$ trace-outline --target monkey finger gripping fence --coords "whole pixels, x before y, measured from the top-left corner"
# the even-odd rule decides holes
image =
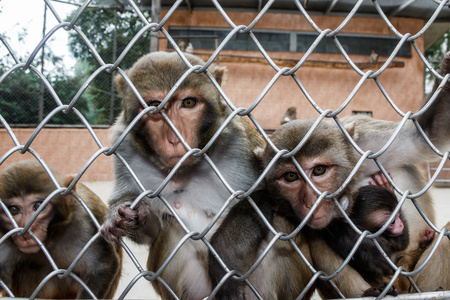
[[[29,138],[22,144],[11,121],[5,117],[7,108],[0,107],[0,123],[9,136],[10,149],[0,155],[0,166],[7,166],[14,155],[28,153],[43,166],[56,190],[47,196],[26,225],[18,225],[6,199],[0,199],[1,221],[12,224],[10,229],[0,228],[0,256],[8,257],[14,235],[31,237],[39,246],[51,269],[29,295],[14,295],[14,288],[28,282],[11,282],[8,271],[10,262],[0,259],[0,296],[38,298],[39,292],[49,286],[54,278],[62,280],[69,277],[84,290],[87,297],[98,298],[93,291],[96,284],[85,280],[76,270],[90,254],[89,249],[96,247],[96,242],[103,239],[100,229],[102,225],[76,188],[86,172],[94,168],[97,160],[104,156],[113,157],[140,192],[130,194],[127,204],[134,211],[147,207],[165,212],[161,220],[152,214],[140,225],[138,218],[126,220],[142,226],[150,224],[162,224],[168,217],[176,224],[178,240],[169,244],[163,259],[152,268],[141,264],[128,239],[119,240],[124,255],[131,260],[133,270],[123,270],[137,275],[114,295],[120,299],[132,298],[133,289],[138,281],[149,281],[148,290],[152,289],[151,281],[173,298],[178,299],[173,279],[168,279],[165,274],[172,264],[180,264],[179,268],[191,268],[190,256],[180,261],[180,253],[191,248],[210,254],[224,271],[224,275],[217,284],[211,286],[207,299],[213,299],[230,280],[243,285],[254,298],[264,298],[265,293],[257,279],[276,249],[282,248],[296,254],[297,262],[304,263],[306,279],[300,292],[289,296],[299,299],[307,297],[323,283],[338,297],[349,297],[341,289],[340,276],[347,271],[355,253],[364,242],[370,239],[393,271],[376,297],[385,297],[401,277],[411,286],[399,298],[411,299],[450,298],[450,290],[422,291],[416,281],[442,247],[449,247],[450,229],[436,225],[433,218],[424,211],[419,198],[427,194],[448,161],[449,151],[426,133],[419,120],[443,93],[449,93],[450,74],[442,74],[429,63],[422,52],[422,37],[439,16],[450,8],[450,1],[431,1],[436,10],[417,33],[400,33],[383,8],[383,1],[373,0],[371,4],[389,29],[389,35],[396,37],[398,42],[377,70],[365,70],[349,55],[349,50],[342,42],[345,38],[345,29],[367,1],[346,1],[353,6],[334,28],[323,28],[315,22],[302,1],[291,0],[298,13],[317,36],[292,67],[280,66],[272,51],[266,49],[258,34],[258,25],[276,4],[276,0],[260,2],[261,7],[253,20],[246,25],[238,23],[219,1],[212,0],[211,4],[227,25],[227,34],[201,65],[193,64],[168,29],[170,22],[183,7],[185,0],[174,1],[160,22],[148,19],[139,1],[115,1],[139,20],[136,33],[113,59],[103,57],[99,48],[82,29],[79,18],[89,12],[95,1],[78,1],[77,8],[68,20],[63,21],[52,0],[42,0],[58,24],[46,32],[27,57],[19,57],[6,34],[6,28],[1,28],[0,42],[7,64],[0,62],[0,88],[6,87],[15,74],[23,72],[37,76],[53,102],[54,107],[41,119]],[[177,96],[189,76],[203,74],[221,97],[229,110],[207,143],[200,148],[191,146],[183,134],[183,129],[165,112],[172,98]],[[142,120],[157,114],[166,122],[186,151],[160,183],[148,188],[139,172],[120,149]],[[186,69],[156,107],[139,93],[139,85],[132,81],[124,62],[134,47],[152,31],[167,40],[168,48],[179,55]],[[105,146],[80,108],[89,89],[103,73],[118,73],[142,107],[109,146]],[[32,228],[46,204],[53,203],[56,195],[71,195],[97,229],[67,266],[60,266],[57,262],[66,250],[63,246],[58,253],[50,252]],[[72,116],[86,130],[98,149],[92,153],[79,170],[72,170],[74,177],[67,188],[61,186],[55,178],[47,162],[33,146],[45,128],[51,126],[51,120],[63,114]],[[315,120],[297,145],[291,149],[278,148],[255,116],[257,108],[263,106],[279,81],[290,79],[306,99],[305,103],[317,112]],[[262,203],[252,196],[272,173],[280,161],[291,160],[304,182],[318,196],[306,215],[289,232],[279,231]],[[212,70],[233,40],[246,35],[271,71],[272,77],[248,107],[237,107],[218,81]],[[305,149],[319,127],[329,120],[339,131],[357,156],[338,189],[324,191],[314,184],[295,157]],[[341,196],[354,183],[369,160],[375,171],[382,173],[399,197],[398,205],[381,228],[374,232],[359,229],[349,216]],[[242,174],[231,174],[210,150],[214,148],[232,146],[220,144],[220,138],[233,128],[235,121],[246,118],[274,153],[273,157],[245,190],[235,188],[231,179]],[[77,37],[97,63],[92,72],[81,81],[73,97],[58,94],[58,90],[39,67],[39,53],[62,31]],[[304,71],[320,44],[330,39],[358,79],[351,91],[335,110],[321,104],[304,85]],[[381,79],[385,71],[392,66],[404,45],[410,45],[423,64],[440,82],[427,103],[416,112],[402,110],[384,87]],[[258,218],[261,230],[268,233],[257,249],[251,249],[256,253],[246,264],[244,271],[233,268],[212,243],[212,237],[232,207],[245,201]],[[344,117],[346,109],[372,80],[400,121],[388,132],[392,134],[374,149],[361,148]],[[314,242],[305,247],[307,241],[303,236],[309,224],[324,203],[333,203],[339,212],[339,216],[358,236],[348,255],[337,265],[330,265],[328,269],[321,268],[311,257],[310,252],[322,250],[313,247]],[[389,150],[398,146],[398,141],[409,128],[415,128],[426,145],[439,164],[434,175],[418,192],[405,189],[389,175],[390,170],[383,159],[390,156]],[[213,176],[218,188],[224,191],[219,206],[214,209],[193,207],[208,216],[208,223],[201,228],[196,228],[195,213],[187,217],[177,209],[178,203],[164,194],[189,162],[198,159],[204,164],[202,171]],[[413,207],[418,216],[435,232],[435,238],[413,268],[408,270],[389,255],[377,238],[381,236],[404,206]],[[444,276],[450,281],[450,258],[442,257],[442,264],[446,265]],[[77,153],[66,153],[67,161]],[[410,81],[407,73],[400,80]],[[54,140],[56,152],[60,141]],[[181,187],[177,193],[187,193]]]

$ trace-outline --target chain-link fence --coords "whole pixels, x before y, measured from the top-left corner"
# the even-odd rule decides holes
[[[382,44],[393,43],[390,52],[383,53],[387,58],[376,71],[363,71],[349,54],[370,49],[354,50],[352,44],[356,39],[340,33],[366,1],[345,1],[352,8],[335,29],[322,28],[315,23],[301,1],[289,1],[315,34],[302,36],[296,43],[311,43],[291,68],[281,67],[271,58],[272,52],[291,49],[285,38],[292,39],[292,35],[271,35],[256,31],[255,26],[278,2],[270,1],[261,6],[255,18],[247,25],[236,23],[216,0],[211,5],[227,21],[228,29],[211,29],[201,37],[192,38],[190,45],[184,45],[183,38],[193,32],[178,28],[168,29],[164,27],[184,1],[174,1],[159,22],[152,22],[149,12],[131,0],[126,3],[115,1],[119,8],[113,9],[99,5],[91,10],[91,1],[83,2],[65,21],[54,7],[54,2],[47,0],[48,12],[57,19],[57,25],[48,30],[33,52],[25,58],[19,57],[6,36],[0,35],[1,46],[8,51],[0,66],[0,121],[14,146],[1,156],[0,165],[8,165],[11,155],[28,153],[41,163],[55,189],[37,201],[32,200],[31,217],[24,223],[19,219],[24,213],[20,192],[0,201],[2,220],[0,246],[0,289],[8,297],[111,297],[111,291],[96,295],[97,288],[117,280],[112,271],[97,274],[93,282],[88,273],[96,273],[92,265],[114,264],[114,255],[106,254],[96,258],[103,239],[98,231],[104,218],[104,210],[84,199],[78,181],[100,156],[112,156],[116,161],[116,171],[122,172],[112,198],[139,209],[139,203],[148,203],[155,212],[147,212],[146,234],[153,236],[153,230],[157,231],[156,238],[151,241],[128,234],[132,238],[150,245],[149,268],[142,265],[126,242],[121,241],[125,256],[130,258],[137,274],[116,297],[127,298],[137,281],[151,281],[164,298],[213,298],[228,281],[244,282],[256,298],[273,293],[264,291],[265,281],[281,285],[276,276],[289,278],[298,272],[287,264],[281,275],[261,274],[268,270],[279,270],[280,266],[264,266],[278,243],[287,243],[296,263],[300,261],[306,266],[300,291],[287,295],[288,291],[277,292],[273,297],[302,298],[323,282],[330,282],[330,287],[338,296],[350,296],[341,290],[339,278],[349,269],[350,256],[329,272],[311,260],[309,252],[323,252],[326,261],[327,252],[312,241],[305,253],[304,228],[310,214],[303,220],[294,218],[297,223],[291,232],[277,231],[265,212],[250,200],[261,219],[261,227],[270,231],[265,248],[250,249],[256,256],[244,272],[227,266],[218,253],[225,252],[211,244],[211,237],[236,199],[243,201],[261,185],[274,163],[261,170],[255,162],[247,171],[241,164],[231,171],[227,163],[215,164],[216,157],[208,151],[243,118],[250,123],[261,141],[272,146],[270,136],[252,114],[264,100],[265,96],[280,78],[291,77],[310,106],[318,113],[317,121],[332,119],[342,125],[339,120],[364,83],[373,80],[383,96],[402,121],[400,128],[409,120],[416,121],[425,111],[415,113],[401,111],[379,80],[397,56],[408,55],[408,47],[441,82],[432,99],[444,96],[449,87],[443,88],[450,75],[438,73],[425,58],[418,41],[441,14],[449,9],[450,1],[432,1],[436,10],[418,33],[400,33],[387,16],[378,0],[371,3],[396,39],[383,40]],[[173,97],[191,74],[204,74],[221,96],[226,107],[216,130],[203,148],[192,148],[170,115],[158,110],[187,151],[169,172],[160,166],[145,168],[149,162],[134,162],[135,157],[121,148],[135,131],[139,122],[155,112],[154,103],[138,93],[130,74],[123,72],[150,48],[151,32],[158,32],[167,43],[167,50],[176,53],[187,68],[169,89]],[[414,193],[400,188],[392,182],[401,199],[400,204],[415,205],[415,214],[420,215],[435,235],[434,242],[421,249],[426,254],[415,257],[411,270],[390,263],[392,273],[377,296],[385,297],[398,278],[406,278],[408,297],[450,297],[449,229],[437,227],[431,215],[417,203],[419,198],[424,198],[448,159],[448,149],[435,149],[436,161],[441,161],[432,179]],[[243,48],[259,52],[275,74],[249,107],[239,108],[234,105],[208,68],[219,61],[223,49]],[[58,180],[38,151],[33,150],[33,143],[45,126],[52,124],[79,126],[86,129],[98,147],[80,171],[65,183]],[[304,86],[298,76],[314,51],[332,47],[360,78],[350,95],[334,110],[319,105]],[[70,231],[64,243],[55,248],[51,230],[55,219],[47,216],[48,238],[41,239],[39,225],[46,214],[45,205],[58,207],[58,194],[72,194],[78,213],[91,224],[79,227],[85,235],[94,230],[85,240],[86,245],[81,245],[75,228]],[[205,195],[216,194],[221,199],[214,209],[192,207],[193,213],[183,214],[176,211],[186,203],[167,198],[164,193],[171,188],[176,196],[190,194],[183,185],[177,186],[177,179],[185,170],[182,165],[198,158],[210,169],[205,180],[203,174],[190,174],[193,181],[203,182]],[[105,146],[93,130],[94,125],[111,124],[122,109],[114,88],[114,78],[118,73],[142,107],[120,131],[111,147]],[[49,42],[60,31],[68,31],[71,48],[80,68],[89,71],[59,76],[57,67],[48,72],[40,57]],[[425,267],[437,261],[440,282],[446,282],[446,286],[424,291],[430,294],[413,295],[421,290],[415,281],[421,273],[434,273]],[[225,273],[222,280],[213,286],[208,278],[208,252],[217,256]],[[338,191],[345,190],[349,183],[358,179],[358,171],[365,160],[378,159],[379,153],[359,149],[361,158]],[[25,143],[20,143],[15,134],[15,124],[36,125],[36,129]],[[244,188],[235,189],[229,184],[246,173],[259,172]],[[205,63],[196,64],[186,58],[185,52],[193,52],[204,55],[201,50],[210,50]],[[208,224],[196,231],[190,225],[199,213],[207,216]],[[28,236],[40,248],[33,254],[17,241]],[[236,135],[236,141],[219,146],[232,152],[243,136]],[[373,238],[381,235],[363,231],[356,245],[360,245],[363,238]],[[210,290],[208,295],[194,296],[192,290],[205,288]],[[149,186],[147,177],[161,177],[161,182]],[[330,195],[316,189],[319,203]],[[193,247],[194,256],[176,255]],[[286,149],[277,149],[277,160],[287,153]],[[136,184],[138,192],[123,182],[123,177],[128,177],[130,186]],[[76,285],[86,292],[79,294],[70,289]],[[77,253],[65,246],[74,244],[80,248]],[[0,185],[5,190],[16,185],[9,182]],[[66,217],[71,213],[61,213],[54,208],[54,215]],[[52,141],[56,153],[61,140]],[[153,216],[159,225],[151,226],[149,221]],[[69,280],[69,287],[54,282]],[[409,74],[403,74],[401,80],[410,81]],[[168,105],[169,97],[156,105]],[[228,298],[239,298],[243,294],[233,294]],[[395,140],[391,138],[385,147],[389,147]],[[37,179],[29,185],[38,185],[41,181]],[[229,244],[231,250],[241,245]],[[246,230],[245,225],[233,234]],[[419,157],[411,166],[423,161]],[[127,191],[118,199],[121,189]],[[390,171],[380,167],[386,175]],[[253,85],[250,79],[245,85]],[[122,209],[119,215],[127,215]],[[245,261],[247,257],[235,258]],[[235,158],[231,156],[229,166]]]

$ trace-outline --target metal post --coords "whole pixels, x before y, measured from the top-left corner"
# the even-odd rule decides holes
[[[151,22],[154,23],[159,23],[160,21],[161,1],[162,0],[152,0]],[[152,31],[150,34],[150,52],[155,52],[159,50],[159,38],[158,40],[159,33],[158,31],[154,32]]]
[[[42,80],[40,82],[39,92],[38,109],[38,123],[39,123],[43,120],[44,112],[44,93],[45,95],[44,84]],[[43,26],[42,35],[44,39],[46,32],[46,15],[47,5],[48,4],[44,3],[44,7]],[[44,44],[41,49],[41,73],[43,74],[44,70],[45,50],[45,44]]]
[[[112,125],[114,121],[115,95],[115,89],[114,78],[116,73],[114,70],[111,75],[111,89],[110,106],[109,121],[109,125]],[[117,58],[117,17],[118,11],[116,8],[114,11],[114,25],[113,42],[113,46],[112,61],[115,62]]]

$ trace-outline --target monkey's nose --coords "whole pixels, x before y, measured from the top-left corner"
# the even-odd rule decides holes
[[[169,128],[167,134],[167,139],[170,144],[175,145],[179,144],[180,142],[180,140],[175,133],[171,128]]]

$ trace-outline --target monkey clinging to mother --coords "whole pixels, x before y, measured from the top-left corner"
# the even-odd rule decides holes
[[[440,73],[444,80],[435,84],[436,98],[432,97],[413,118],[403,123],[384,121],[362,116],[350,116],[342,119],[342,126],[338,126],[334,120],[298,120],[289,122],[274,132],[271,138],[273,145],[268,144],[260,155],[265,169],[265,190],[251,194],[251,198],[260,210],[258,214],[248,201],[242,201],[234,206],[212,238],[211,243],[218,255],[210,255],[210,272],[213,284],[221,286],[216,295],[216,299],[247,299],[255,296],[253,286],[261,286],[263,292],[271,292],[271,298],[285,299],[308,295],[301,288],[313,288],[307,285],[313,276],[313,269],[329,275],[334,274],[344,262],[344,258],[332,249],[342,245],[331,246],[327,239],[334,231],[330,227],[345,214],[351,213],[360,187],[369,184],[381,170],[372,157],[363,157],[370,150],[385,170],[392,175],[392,182],[399,201],[404,200],[401,209],[402,221],[408,224],[399,253],[389,258],[407,271],[412,271],[423,252],[429,247],[435,233],[431,226],[435,223],[435,209],[429,192],[420,193],[427,183],[419,169],[419,163],[443,159],[441,155],[450,149],[450,83],[447,78],[450,71],[450,51],[442,61]],[[322,298],[360,297],[371,288],[379,288],[369,283],[370,279],[348,265],[334,276],[331,281],[315,280]],[[289,250],[283,249],[281,237],[267,253],[265,251],[274,238],[276,232],[282,232],[294,237],[284,243]],[[250,284],[226,274],[246,274],[256,263],[259,267],[248,277]],[[437,282],[430,282],[421,278],[424,291],[434,291],[440,287]],[[432,262],[435,266],[439,260],[445,270],[450,270],[450,257],[443,255]],[[299,262],[298,248],[304,253],[302,259],[311,262],[311,267]],[[408,196],[413,196],[425,217],[421,215]],[[450,280],[447,272],[443,272],[443,281]],[[402,292],[408,291],[410,286],[399,286]],[[399,128],[399,133],[389,145],[390,138],[394,136]],[[262,221],[261,214],[266,218],[270,226]],[[434,146],[423,137],[421,129]],[[440,252],[448,254],[448,249],[443,248]],[[300,232],[296,229],[306,221]],[[359,169],[354,167],[363,159]],[[392,212],[392,220],[398,220]]]

